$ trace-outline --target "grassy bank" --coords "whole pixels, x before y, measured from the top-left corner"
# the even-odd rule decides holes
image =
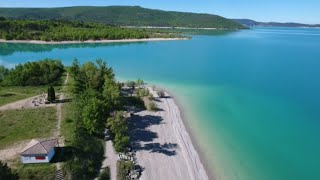
[[[43,93],[47,93],[47,90],[48,86],[10,86],[6,87],[0,87],[0,106],[13,102],[24,99],[39,95]],[[59,90],[62,89],[62,86],[66,78],[66,73],[64,73],[57,81],[53,83],[53,87],[54,87],[57,93],[59,93]]]
[[[54,180],[55,178],[55,174],[56,168],[55,164],[25,164],[27,165],[21,164],[21,163],[19,158],[16,158],[9,162],[8,162],[12,170],[16,171],[19,177],[19,179],[24,180],[44,180],[42,179],[50,180]]]
[[[30,139],[35,138],[41,138],[50,137],[54,128],[56,124],[56,108],[39,108],[37,109],[19,110],[15,110],[1,111],[0,114],[0,148],[7,146],[16,142]]]
[[[20,86],[13,86],[11,87],[0,87],[0,106],[16,101],[39,95],[43,92],[45,92],[47,91],[47,87],[43,86],[36,87],[32,86],[28,86],[24,87]]]
[[[64,89],[65,98],[68,99],[70,99],[70,102],[66,103],[62,106],[62,116],[61,129],[61,133],[64,137],[65,141],[65,144],[68,145],[72,142],[73,142],[75,135],[76,123],[75,118],[76,120],[77,108],[75,102],[73,102],[73,98],[74,96],[72,92],[74,84],[74,80],[73,78],[69,78],[67,83]]]

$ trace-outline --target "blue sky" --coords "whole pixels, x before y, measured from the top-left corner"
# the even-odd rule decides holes
[[[220,15],[229,18],[248,18],[260,21],[294,22],[320,24],[320,0],[0,0],[0,7],[56,7],[71,6],[86,5],[97,6],[120,5],[138,5],[144,7],[157,9],[181,11],[207,13]]]

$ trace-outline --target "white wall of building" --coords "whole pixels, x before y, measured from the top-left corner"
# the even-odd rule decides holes
[[[36,163],[49,163],[52,158],[53,157],[55,153],[54,148],[52,148],[48,154],[49,155],[39,155],[23,156],[21,154],[21,161],[23,164]],[[46,159],[36,159],[36,156],[41,156],[45,156],[45,158]]]

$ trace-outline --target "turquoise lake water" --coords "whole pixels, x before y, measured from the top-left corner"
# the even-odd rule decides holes
[[[55,45],[0,44],[0,63],[10,67],[18,63],[46,58],[55,58],[60,59],[68,66],[76,56],[80,62],[102,58],[113,68],[120,79],[134,79],[141,78],[152,84],[158,84],[170,90],[177,97],[185,112],[187,122],[195,136],[195,140],[204,154],[210,170],[220,179],[227,180],[320,180],[320,174],[320,37],[320,29],[257,28],[253,29],[210,36],[198,35],[193,36],[192,40],[157,42],[101,44]]]

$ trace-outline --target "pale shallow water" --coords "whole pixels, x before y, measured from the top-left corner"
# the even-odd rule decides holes
[[[99,58],[107,61],[121,79],[135,79],[139,77],[151,83],[159,84],[167,88],[177,96],[185,111],[189,125],[195,135],[195,140],[205,154],[206,159],[210,165],[209,169],[217,175],[218,179],[261,180],[305,179],[316,180],[320,179],[320,98],[319,94],[320,90],[320,29],[260,28],[255,29],[236,32],[231,32],[214,36],[194,36],[192,40],[159,42],[74,45],[56,45],[0,44],[0,63],[9,67],[28,60],[38,60],[44,58],[54,58],[61,59],[66,65],[70,65],[73,58],[77,57],[82,62]]]

